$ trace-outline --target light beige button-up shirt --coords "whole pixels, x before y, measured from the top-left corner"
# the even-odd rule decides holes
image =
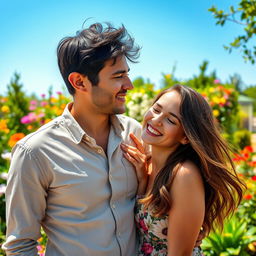
[[[46,256],[135,256],[135,242],[134,207],[137,182],[135,171],[129,162],[123,157],[123,153],[119,146],[121,142],[132,144],[129,136],[131,132],[140,137],[141,128],[139,123],[132,119],[121,115],[111,115],[111,127],[106,155],[103,149],[97,145],[94,139],[85,133],[70,113],[67,106],[63,114],[33,133],[27,136],[17,143],[13,151],[6,193],[7,221],[7,240],[3,246],[8,255],[37,256],[37,240],[40,236],[40,227],[42,226],[48,236],[48,242],[46,252]]]

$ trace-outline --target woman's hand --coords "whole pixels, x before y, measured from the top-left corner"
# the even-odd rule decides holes
[[[137,194],[140,195],[144,194],[146,189],[148,178],[148,165],[147,160],[148,158],[142,143],[140,141],[134,134],[130,134],[131,139],[132,139],[135,144],[135,147],[123,143],[122,142],[121,147],[124,152],[124,156],[135,168],[136,173],[139,184]]]

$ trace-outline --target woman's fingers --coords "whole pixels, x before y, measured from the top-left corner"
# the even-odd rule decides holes
[[[145,153],[145,151],[143,145],[139,139],[132,133],[130,133],[130,136],[133,141],[135,144],[137,148],[141,153]]]
[[[137,161],[127,153],[125,152],[123,153],[126,159],[130,162],[136,167],[137,165]]]
[[[121,144],[121,148],[127,153],[128,153],[139,162],[145,163],[147,158],[145,154],[141,153],[137,148],[124,144]]]

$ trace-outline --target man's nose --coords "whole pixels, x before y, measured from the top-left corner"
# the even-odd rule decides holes
[[[134,87],[129,77],[127,77],[122,87],[124,88],[122,89],[128,90],[132,90]]]

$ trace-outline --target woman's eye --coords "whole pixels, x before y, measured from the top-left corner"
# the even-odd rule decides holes
[[[153,108],[153,112],[157,113],[161,112],[155,108]]]
[[[170,123],[175,125],[175,121],[174,123],[171,119],[167,118],[167,121]]]

